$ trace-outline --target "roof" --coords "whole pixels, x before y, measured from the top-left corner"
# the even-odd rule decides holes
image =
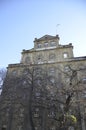
[[[44,35],[44,36],[38,39],[36,37],[34,41],[40,41],[47,40],[56,39],[54,38],[59,39],[59,36],[58,35],[54,36],[48,35]]]

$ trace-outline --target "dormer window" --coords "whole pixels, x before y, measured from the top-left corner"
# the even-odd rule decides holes
[[[39,45],[36,47],[41,48],[41,44],[37,44]]]

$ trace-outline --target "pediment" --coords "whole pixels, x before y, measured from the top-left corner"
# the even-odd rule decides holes
[[[48,35],[44,35],[44,36],[38,39],[38,40],[42,40],[55,38],[55,36]]]
[[[42,41],[49,40],[56,38],[57,38],[57,36],[45,35],[44,36],[38,39],[37,38],[34,40],[38,41]]]

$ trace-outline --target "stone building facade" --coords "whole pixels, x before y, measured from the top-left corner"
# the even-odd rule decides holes
[[[79,127],[69,125],[71,126],[67,127],[68,130],[86,130],[86,78],[86,56],[82,57],[74,57],[73,52],[73,47],[71,42],[67,45],[62,45],[58,43],[60,39],[58,35],[54,36],[46,35],[38,39],[36,38],[35,37],[34,44],[34,48],[33,48],[29,50],[24,50],[22,51],[21,62],[17,64],[9,64],[7,70],[7,74],[3,87],[3,89],[0,100],[0,130],[32,130],[30,125],[31,121],[30,118],[30,114],[28,110],[30,106],[30,102],[29,104],[31,93],[30,88],[28,88],[28,84],[25,79],[24,73],[28,74],[25,69],[33,70],[32,69],[36,67],[38,69],[43,68],[41,69],[47,70],[47,72],[50,76],[52,83],[56,83],[54,78],[56,77],[58,81],[58,85],[56,85],[62,87],[64,83],[67,88],[68,86],[69,78],[68,76],[64,76],[65,73],[67,73],[71,65],[71,69],[77,71],[77,75],[75,79],[74,84],[75,82],[79,83],[76,86],[78,85],[78,102],[77,100],[78,107],[80,114],[81,117],[79,123]],[[58,124],[55,120],[51,119],[51,116],[54,116],[56,110],[51,106],[49,107],[53,109],[48,109],[45,107],[43,107],[43,101],[46,106],[47,103],[45,99],[40,100],[40,94],[37,88],[35,95],[32,99],[33,102],[31,110],[32,110],[32,118],[34,123],[34,127],[33,130],[58,130]],[[51,96],[57,91],[55,87],[51,86],[51,92],[49,88],[49,92]],[[33,74],[31,70],[31,74],[29,78],[30,79],[31,75],[33,78]],[[54,102],[55,103],[53,104],[58,106],[59,103]],[[51,105],[53,102],[50,101]],[[46,91],[45,93],[45,98],[46,96]],[[58,117],[58,113],[56,112],[56,113]],[[78,81],[81,83],[76,82]],[[37,73],[36,75],[34,77],[36,77]],[[42,76],[42,71],[41,74]],[[40,102],[39,104],[37,103]]]

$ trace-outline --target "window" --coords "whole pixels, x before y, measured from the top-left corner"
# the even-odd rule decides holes
[[[15,70],[12,71],[13,76],[16,76],[17,75],[17,71]]]
[[[55,126],[53,126],[49,129],[52,130],[56,130]]]
[[[86,115],[86,106],[84,106],[84,111]]]
[[[6,130],[6,128],[2,127],[2,130]]]
[[[37,79],[37,85],[41,86],[41,79]]]
[[[68,130],[74,130],[74,127],[73,126],[69,126]]]
[[[3,125],[1,130],[6,130],[7,126],[5,125]]]
[[[39,117],[39,108],[36,108],[34,112],[34,117]]]
[[[42,69],[41,68],[37,68],[36,71],[36,75],[40,75],[42,73]]]
[[[40,92],[36,92],[35,94],[36,98],[40,98]]]
[[[82,83],[85,84],[86,84],[86,78],[85,76],[82,80]]]
[[[68,58],[68,53],[66,51],[63,55],[64,58]]]
[[[37,58],[38,63],[41,63],[42,61],[42,56],[40,54]]]
[[[29,73],[29,69],[24,69],[23,72],[24,75],[28,75]]]
[[[41,57],[38,57],[38,61],[40,62],[41,61]]]
[[[56,44],[56,42],[52,41],[50,44],[50,46],[55,46]]]
[[[55,117],[55,113],[52,109],[52,111],[49,111],[48,117],[53,117],[51,118]]]
[[[51,61],[55,60],[55,54],[50,54],[49,57],[50,62]]]
[[[86,92],[85,90],[82,94],[83,98],[86,98]]]
[[[20,108],[20,117],[23,117],[24,115],[24,108]]]
[[[70,77],[65,77],[65,82],[68,86],[70,82]]]
[[[64,67],[64,71],[66,72],[70,71],[70,69],[68,65]]]
[[[55,73],[55,67],[54,69],[53,67],[49,69],[49,73],[50,75],[54,75]]]
[[[44,47],[48,47],[48,43],[44,43]]]
[[[30,57],[26,57],[25,60],[25,62],[26,64],[30,63]]]
[[[55,78],[54,77],[50,77],[50,81],[51,83],[55,83]]]
[[[21,83],[23,83],[23,85],[27,85],[27,81],[25,80]]]
[[[18,126],[18,130],[22,130],[22,126]]]
[[[52,100],[55,95],[55,93],[51,87],[52,91],[51,89],[50,91],[51,98]]]
[[[41,44],[37,44],[39,45],[36,47],[41,48]]]
[[[35,130],[38,130],[37,126],[36,128],[35,126]]]

